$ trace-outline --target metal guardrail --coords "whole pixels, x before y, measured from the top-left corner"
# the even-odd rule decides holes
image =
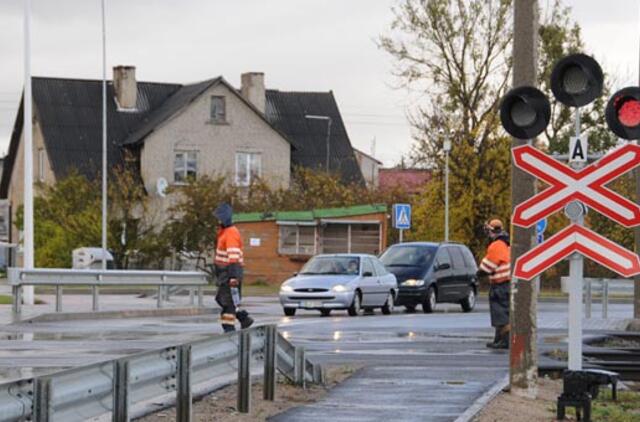
[[[201,393],[211,391],[210,385],[219,386],[232,382],[236,373],[238,382],[237,410],[246,413],[250,411],[251,373],[263,362],[264,400],[274,400],[277,370],[296,384],[304,386],[306,382],[322,383],[324,379],[322,367],[305,359],[303,348],[294,346],[278,334],[276,325],[268,325],[216,336],[201,340],[62,371],[44,376],[0,384],[0,422],[31,420],[42,422],[55,421],[72,422],[98,418],[102,420],[109,418],[115,422],[123,422],[159,409],[157,403],[162,400],[168,406],[175,400],[177,421],[186,422],[192,419],[192,400],[197,387]]]
[[[621,279],[593,278],[585,277],[583,286],[585,309],[585,318],[592,318],[592,307],[594,294],[600,293],[602,317],[604,319],[608,318],[609,294],[629,296],[633,296],[634,288],[633,279]],[[561,277],[562,292],[565,292],[568,281],[567,277]]]
[[[49,269],[39,269],[9,268],[7,273],[8,284],[12,286],[13,302],[13,313],[21,314],[22,298],[22,287],[27,285],[38,286],[54,286],[56,290],[56,312],[62,312],[62,304],[63,286],[91,286],[93,298],[93,311],[99,310],[99,286],[157,286],[158,290],[157,301],[157,308],[163,307],[163,299],[167,294],[167,286],[184,286],[197,288],[198,306],[203,306],[203,287],[208,284],[208,276],[205,272],[191,271],[152,271],[108,270]],[[190,291],[190,300],[193,305],[193,291]]]

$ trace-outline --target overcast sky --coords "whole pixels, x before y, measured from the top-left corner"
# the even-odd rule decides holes
[[[410,130],[405,118],[407,107],[413,106],[405,90],[394,89],[396,82],[390,74],[392,63],[388,55],[377,48],[374,41],[378,35],[388,30],[392,17],[390,9],[396,0],[107,0],[108,68],[117,65],[136,65],[138,80],[189,83],[221,75],[238,87],[240,72],[263,70],[268,88],[284,90],[334,91],[353,145],[370,154],[373,139],[376,139],[376,156],[387,165],[395,164],[411,145]],[[101,78],[101,60],[100,0],[33,0],[32,65],[33,75],[81,78]],[[594,54],[608,72],[614,75],[620,86],[637,80],[639,26],[638,0],[564,0],[573,10],[573,17],[581,24],[587,52]],[[23,51],[22,0],[0,0],[0,152],[6,151],[23,83]],[[551,0],[539,0],[543,7]]]

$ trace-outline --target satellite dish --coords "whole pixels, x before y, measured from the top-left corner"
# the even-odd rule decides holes
[[[166,179],[162,177],[161,177],[157,179],[156,186],[157,194],[162,197],[166,197],[166,190],[168,187],[168,183]]]

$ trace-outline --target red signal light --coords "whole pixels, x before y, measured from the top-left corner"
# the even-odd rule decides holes
[[[613,95],[608,102],[605,112],[607,123],[610,129],[620,138],[630,140],[636,140],[640,139],[640,87],[627,87],[620,90]]]
[[[618,111],[618,118],[621,123],[625,126],[630,127],[634,127],[640,125],[640,101],[633,99],[628,99],[619,106]]]

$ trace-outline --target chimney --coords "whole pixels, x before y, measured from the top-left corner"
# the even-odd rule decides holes
[[[265,105],[266,101],[264,79],[264,73],[260,72],[250,72],[241,74],[241,95],[259,110],[260,112],[265,113]]]
[[[117,103],[120,109],[135,109],[137,100],[137,84],[135,74],[135,66],[117,66],[113,68],[113,82]]]

